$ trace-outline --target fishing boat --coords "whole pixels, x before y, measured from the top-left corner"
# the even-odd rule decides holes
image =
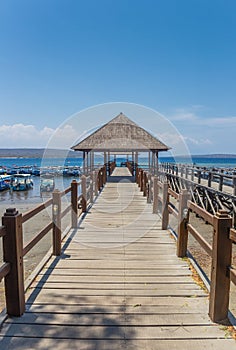
[[[13,176],[12,187],[13,191],[23,191],[28,190],[32,188],[33,188],[33,182],[31,176],[31,174],[16,174]]]
[[[9,175],[0,175],[0,191],[6,190],[10,188],[11,178],[11,176]]]
[[[55,180],[53,175],[51,174],[43,174],[45,175],[41,175],[40,182],[40,193],[45,192],[52,192],[54,190],[55,186]]]

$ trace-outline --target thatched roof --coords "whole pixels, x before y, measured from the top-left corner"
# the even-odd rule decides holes
[[[73,150],[80,151],[106,151],[115,152],[146,151],[150,150],[155,151],[166,151],[170,148],[164,144],[148,132],[139,126],[127,117],[121,112],[119,115],[87,137],[76,145],[72,147]]]

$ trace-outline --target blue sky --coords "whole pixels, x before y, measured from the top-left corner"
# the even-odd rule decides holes
[[[55,130],[69,117],[79,111],[97,104],[121,101],[140,104],[158,111],[174,125],[182,136],[193,154],[218,153],[236,153],[235,133],[236,129],[236,0],[112,0],[87,1],[73,0],[0,0],[0,147],[44,147]],[[98,116],[93,122],[94,126],[99,125],[115,116]],[[143,119],[142,126],[150,128]]]

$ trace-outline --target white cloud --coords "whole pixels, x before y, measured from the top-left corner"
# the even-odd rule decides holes
[[[65,125],[61,128],[55,129],[50,128],[46,126],[44,128],[40,129],[33,125],[26,125],[19,123],[20,124],[8,125],[0,125],[0,148],[19,148],[23,147],[36,148],[42,147],[41,148],[47,147],[49,140],[51,140],[51,145],[57,148],[68,148],[73,145],[73,141],[78,137],[77,133],[70,124]]]
[[[201,138],[197,139],[192,137],[184,136],[184,140],[185,140],[187,144],[202,145],[200,146],[205,145],[212,145],[212,142],[208,139]]]
[[[199,115],[199,113],[202,108],[202,106],[193,106],[190,108],[182,108],[176,109],[174,113],[173,114],[169,116],[169,118],[173,123],[177,122],[181,122],[192,123],[188,125],[191,126],[203,126],[216,127],[220,126],[221,127],[222,125],[226,127],[236,126],[236,116],[211,117],[207,117]]]

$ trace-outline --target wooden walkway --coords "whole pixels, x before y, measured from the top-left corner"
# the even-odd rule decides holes
[[[131,350],[143,349],[152,350],[182,349],[201,350],[205,349],[224,350],[236,349],[235,341],[228,337],[227,330],[211,322],[208,316],[208,297],[193,280],[187,262],[175,256],[176,249],[175,242],[168,232],[161,229],[159,216],[152,214],[152,206],[148,204],[129,174],[126,168],[116,168],[110,180],[92,207],[80,223],[78,230],[72,230],[64,245],[63,256],[56,258],[52,258],[38,277],[28,294],[27,311],[21,318],[8,318],[4,324],[1,333],[0,349],[58,349],[98,350],[125,349]]]

